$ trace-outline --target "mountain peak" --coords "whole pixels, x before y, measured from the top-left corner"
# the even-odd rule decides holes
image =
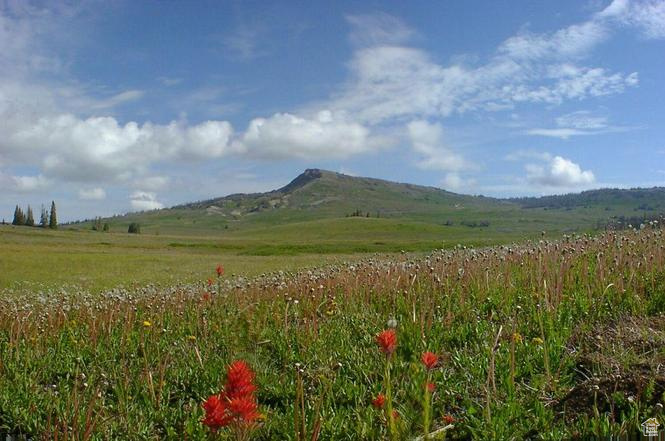
[[[336,175],[336,173],[320,169],[315,168],[311,169],[307,169],[302,173],[285,186],[276,191],[283,193],[288,193],[300,188],[313,181],[321,178],[325,175]]]

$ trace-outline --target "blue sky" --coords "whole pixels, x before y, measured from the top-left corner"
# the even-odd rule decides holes
[[[61,219],[67,220],[156,208],[233,193],[269,190],[285,184],[306,168],[324,168],[345,173],[434,186],[462,193],[508,196],[564,193],[593,188],[665,185],[665,2],[652,0],[528,1],[299,2],[199,1],[32,2],[0,0],[0,188],[0,217],[10,218],[16,203],[37,207],[56,199]]]

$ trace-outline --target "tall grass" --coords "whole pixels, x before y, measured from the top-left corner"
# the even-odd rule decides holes
[[[660,380],[654,373],[652,389],[634,390],[609,413],[596,407],[568,412],[557,404],[593,372],[580,372],[578,347],[573,338],[628,316],[648,319],[665,311],[665,238],[661,229],[648,227],[641,231],[574,237],[492,248],[436,251],[423,258],[382,259],[378,258],[287,275],[273,274],[250,281],[108,291],[99,295],[61,290],[30,292],[4,290],[0,299],[0,432],[47,439],[205,439],[210,435],[201,423],[203,399],[220,391],[228,362],[242,357],[256,370],[257,398],[264,417],[254,435],[255,439],[386,439],[390,429],[383,414],[371,405],[373,397],[384,391],[386,357],[376,349],[375,336],[394,317],[399,344],[388,365],[392,399],[398,416],[395,426],[400,438],[420,437],[425,429],[450,439],[550,439],[618,435],[637,430],[638,423],[650,415],[662,416]],[[441,358],[436,368],[425,373],[419,360],[423,351],[433,351]],[[436,385],[428,406],[428,422],[423,422],[423,385],[430,381]],[[211,262],[211,278],[217,263]]]

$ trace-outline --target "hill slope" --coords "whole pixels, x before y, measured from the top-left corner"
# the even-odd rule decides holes
[[[122,231],[131,222],[139,222],[144,232],[190,235],[207,235],[231,238],[258,239],[297,242],[312,240],[383,240],[397,236],[410,240],[466,239],[473,238],[480,242],[533,236],[543,230],[556,234],[571,231],[587,231],[623,218],[640,218],[665,212],[665,188],[620,190],[616,189],[596,190],[575,194],[534,198],[501,199],[457,194],[436,188],[347,175],[318,169],[308,169],[283,188],[264,193],[239,194],[181,205],[156,211],[129,214],[105,220],[117,231]],[[77,227],[88,228],[91,223],[78,223]]]

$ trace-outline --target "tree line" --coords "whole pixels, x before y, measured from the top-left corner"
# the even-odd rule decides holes
[[[33,211],[30,205],[27,206],[27,210],[24,212],[22,208],[18,205],[16,205],[12,225],[19,226],[28,226],[32,227],[39,226],[37,227],[56,229],[58,225],[57,219],[56,206],[54,201],[52,201],[50,213],[42,204],[39,222],[36,222]]]

